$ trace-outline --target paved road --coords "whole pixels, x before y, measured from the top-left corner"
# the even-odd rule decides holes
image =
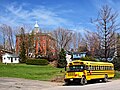
[[[92,84],[84,85],[85,86],[78,85],[74,86],[76,85],[68,86],[59,86],[51,88],[43,89],[41,90],[120,90],[120,80],[112,80],[112,81],[105,83],[98,83],[94,84],[96,83]]]
[[[15,78],[0,78],[0,90],[120,90],[120,80],[113,80],[109,82],[105,83],[98,83],[92,84],[88,84],[84,86],[79,85],[63,86],[63,84],[61,83],[55,83],[42,81],[34,80],[21,79]]]

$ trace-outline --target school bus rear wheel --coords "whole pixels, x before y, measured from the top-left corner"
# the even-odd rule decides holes
[[[103,82],[108,82],[108,76],[107,73],[104,77]]]

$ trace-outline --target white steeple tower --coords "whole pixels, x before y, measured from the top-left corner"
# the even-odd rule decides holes
[[[37,22],[37,20],[34,26],[34,33],[39,33],[39,26]]]
[[[34,27],[37,28],[39,28],[38,22],[36,20],[36,23]]]

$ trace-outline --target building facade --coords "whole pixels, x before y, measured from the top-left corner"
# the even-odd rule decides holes
[[[36,22],[33,32],[25,34],[25,39],[24,37],[25,41],[26,53],[27,56],[32,57],[39,56],[43,56],[54,55],[56,51],[56,40],[51,36],[52,35],[48,33],[44,33],[40,32],[39,27],[37,23],[38,22]],[[20,52],[20,45],[22,40],[21,39],[20,35],[16,35],[16,54],[19,54]]]

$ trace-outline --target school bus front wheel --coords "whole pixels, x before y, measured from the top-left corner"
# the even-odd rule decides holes
[[[83,85],[87,84],[87,80],[85,76],[82,76],[81,81],[80,79],[80,84]]]

